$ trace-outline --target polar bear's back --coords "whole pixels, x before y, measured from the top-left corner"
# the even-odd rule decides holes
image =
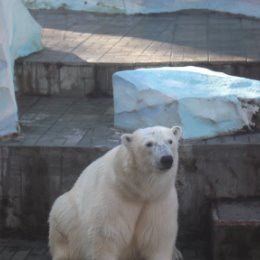
[[[96,160],[86,167],[77,180],[72,188],[69,193],[70,193],[74,196],[76,200],[82,200],[86,202],[90,200],[93,201],[98,194],[105,189],[104,185],[105,187],[109,182],[107,180],[113,178],[113,170],[114,166],[113,165],[114,159],[119,148],[118,146],[113,149],[109,151],[101,157]]]
[[[113,149],[109,151],[101,157],[92,162],[92,163],[85,168],[75,183],[74,187],[73,188],[79,185],[86,187],[85,185],[89,186],[90,185],[94,182],[95,182],[95,188],[99,183],[103,177],[105,175],[109,174],[109,172],[113,170],[113,163],[115,155],[119,147],[120,146],[118,146]]]

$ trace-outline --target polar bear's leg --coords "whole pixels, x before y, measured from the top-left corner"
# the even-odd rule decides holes
[[[153,260],[183,260],[182,254],[176,247],[174,248],[173,257],[170,253],[170,255],[165,252],[161,252],[161,253],[159,252],[155,255],[152,256],[146,259]]]
[[[49,244],[52,257],[52,260],[69,260],[69,255],[68,248],[69,248],[67,240],[63,235],[56,230],[55,226],[51,225],[50,224],[49,237]]]
[[[139,231],[137,239],[139,248],[144,257],[148,260],[179,260],[180,258],[175,246],[178,228],[177,214],[178,210],[178,206],[176,190],[172,188],[172,190],[168,197],[158,201],[150,204],[146,206],[140,219],[138,225]],[[163,215],[159,213],[163,211]]]
[[[51,255],[53,260],[71,260],[71,254],[69,241],[70,241],[69,237],[67,236],[68,232],[66,230],[73,230],[74,227],[71,226],[73,222],[71,220],[76,220],[76,210],[73,208],[71,203],[67,194],[58,197],[54,203],[49,216],[49,246]]]
[[[182,260],[183,258],[182,253],[175,247],[173,247],[173,245],[171,238],[170,241],[165,241],[160,245],[154,246],[155,250],[151,249],[150,252],[148,249],[148,253],[146,250],[145,255],[147,260]],[[173,248],[173,251],[172,249]]]
[[[120,246],[117,242],[114,237],[101,235],[96,233],[93,233],[91,237],[91,241],[87,242],[88,245],[85,249],[85,258],[89,260],[119,260],[119,255],[122,250]]]
[[[108,252],[103,252],[101,256],[99,258],[95,258],[95,260],[118,260],[117,256],[114,255]]]
[[[174,246],[173,256],[173,260],[182,260],[183,258],[182,253],[175,247]]]
[[[151,250],[147,255],[147,253],[145,254],[146,258],[144,259],[151,260],[173,260],[172,255],[173,254],[172,247],[167,245],[162,245],[158,247],[157,246],[157,250]]]
[[[98,248],[98,249],[96,248],[95,252],[91,260],[119,260],[118,255],[118,254],[117,250],[115,250],[113,245],[110,243],[114,243],[113,242],[107,241],[103,241],[103,245]]]

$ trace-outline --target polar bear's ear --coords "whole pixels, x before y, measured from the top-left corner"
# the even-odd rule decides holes
[[[127,147],[129,147],[130,143],[131,145],[132,139],[133,138],[131,134],[124,134],[121,136],[121,140],[122,144],[123,144]]]
[[[179,126],[175,126],[171,128],[171,129],[173,133],[175,137],[176,135],[176,139],[179,140],[181,138],[182,134],[182,128]]]

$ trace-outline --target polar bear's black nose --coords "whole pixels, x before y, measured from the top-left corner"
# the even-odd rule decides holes
[[[160,161],[162,166],[163,166],[164,169],[168,169],[171,168],[171,167],[173,163],[173,157],[170,155],[166,155],[168,156],[162,156]]]

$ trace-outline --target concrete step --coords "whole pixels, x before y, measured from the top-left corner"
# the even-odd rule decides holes
[[[0,259],[3,260],[51,260],[51,259],[48,248],[47,247],[47,243],[42,241],[30,241],[14,239],[1,239],[0,237]]]
[[[10,260],[51,260],[51,256],[50,256],[46,241],[31,241],[27,240],[9,239],[0,239],[0,259],[3,260],[7,259]],[[185,260],[206,260],[205,247],[205,241],[198,241],[191,243],[184,243],[179,247],[183,254]]]
[[[257,43],[260,39],[260,20],[251,18],[212,12],[190,11],[168,14],[128,16],[122,15],[92,14],[82,12],[66,11],[50,11],[38,10],[31,13],[43,28],[43,38],[44,50],[28,57],[17,60],[15,69],[17,84],[21,93],[32,95],[90,96],[113,96],[111,79],[114,71],[144,67],[181,66],[189,65],[200,66],[238,76],[260,79],[260,55]]]
[[[91,99],[71,97],[36,97],[20,96],[18,100],[22,131],[21,135],[11,141],[0,142],[0,235],[16,234],[24,238],[36,239],[47,238],[47,219],[51,205],[56,197],[71,188],[73,184],[83,169],[94,160],[119,143],[121,131],[113,127],[113,106],[112,99]],[[222,137],[208,140],[201,140],[194,142],[182,142],[180,148],[180,164],[177,185],[180,203],[180,240],[189,241],[196,239],[208,240],[210,227],[209,219],[211,199],[256,196],[260,196],[259,184],[260,156],[260,134],[252,133],[252,134]]]
[[[212,214],[212,230],[213,260],[256,260],[260,259],[260,250],[259,246],[260,236],[260,197],[252,199],[218,201],[213,207]]]

